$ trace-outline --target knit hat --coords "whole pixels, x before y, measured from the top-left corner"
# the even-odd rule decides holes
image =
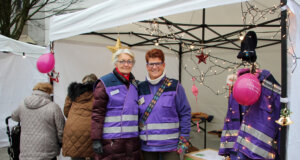
[[[37,83],[34,87],[33,90],[38,90],[43,91],[49,94],[52,94],[53,92],[53,88],[51,84],[46,82],[39,82],[41,83]]]
[[[82,78],[82,83],[87,84],[85,83],[94,82],[98,79],[96,75],[92,73],[93,74],[91,74],[84,76],[83,80]]]
[[[257,58],[256,54],[255,49],[257,46],[257,37],[255,32],[253,31],[249,31],[244,38],[241,43],[241,49],[238,55],[237,54],[237,58],[242,59],[244,61],[251,62],[255,62]]]

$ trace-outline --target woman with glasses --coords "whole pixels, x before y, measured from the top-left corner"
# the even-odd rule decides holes
[[[112,61],[115,66],[113,72],[101,77],[94,86],[94,100],[92,118],[92,127],[91,136],[93,140],[93,148],[98,157],[99,158],[105,160],[117,159],[136,160],[140,159],[140,144],[138,134],[138,102],[137,83],[131,71],[135,63],[134,54],[128,49],[118,49],[113,55]]]
[[[139,83],[139,117],[140,137],[142,146],[141,147],[144,160],[179,160],[180,156],[176,151],[186,147],[180,142],[187,142],[189,137],[191,117],[191,109],[184,90],[181,84],[177,80],[166,77],[165,66],[165,60],[164,53],[159,49],[153,49],[148,51],[145,56],[147,64],[146,66],[148,73],[146,81]]]

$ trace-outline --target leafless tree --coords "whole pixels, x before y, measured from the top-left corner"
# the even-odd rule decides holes
[[[64,12],[75,3],[81,2],[81,0],[0,0],[0,34],[15,39],[19,39],[22,33],[24,27],[28,21],[34,20],[38,20],[47,18],[56,14],[60,14]],[[40,16],[36,18],[38,13],[44,13],[45,16]]]

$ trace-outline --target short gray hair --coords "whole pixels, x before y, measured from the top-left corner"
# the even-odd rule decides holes
[[[125,48],[127,49],[120,49],[115,52],[112,57],[112,63],[115,64],[116,64],[116,63],[118,60],[118,56],[123,53],[126,54],[127,54],[132,57],[134,63],[135,61],[135,57],[134,53],[132,53],[129,49]]]

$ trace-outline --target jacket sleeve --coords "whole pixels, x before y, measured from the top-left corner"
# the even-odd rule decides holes
[[[72,102],[70,98],[69,97],[68,95],[65,100],[64,109],[64,114],[67,119],[68,117],[68,115],[71,108]]]
[[[55,103],[54,120],[56,126],[58,141],[61,144],[62,143],[63,133],[65,123],[65,119],[62,112],[61,108],[56,104]]]
[[[181,84],[178,84],[176,94],[176,98],[175,96],[176,102],[175,100],[177,112],[179,117],[180,129],[180,136],[189,137],[190,130],[191,126],[191,108],[190,106],[184,90],[184,89]]]
[[[91,134],[91,138],[94,140],[98,140],[102,139],[103,129],[106,111],[108,100],[109,99],[105,89],[105,87],[104,85],[100,80],[98,84],[96,84],[96,88],[94,90],[94,100],[92,112],[92,117]]]
[[[20,115],[21,105],[12,113],[11,117],[14,121],[19,122],[20,122]]]

